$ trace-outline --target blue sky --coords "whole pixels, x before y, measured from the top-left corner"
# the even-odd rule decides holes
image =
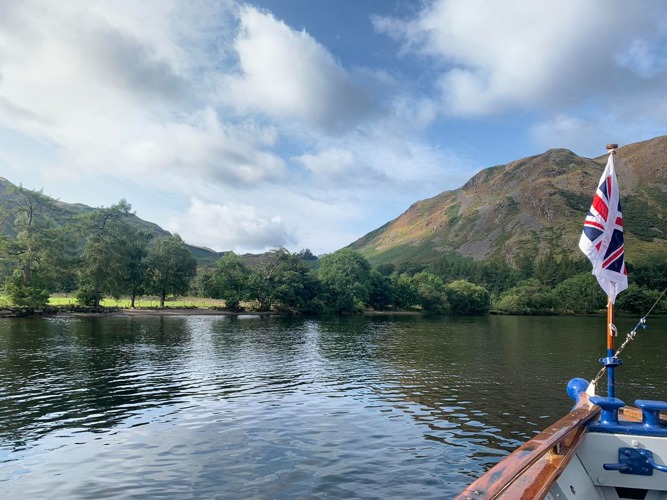
[[[558,2],[514,0],[265,0],[259,1],[112,0],[0,1],[0,176],[65,201],[105,207],[126,197],[138,215],[180,235],[191,244],[240,253],[265,251],[278,246],[321,254],[339,249],[404,212],[414,202],[459,187],[479,170],[564,146],[587,158],[600,156],[607,142],[625,144],[667,134],[667,3],[660,0],[562,0]]]

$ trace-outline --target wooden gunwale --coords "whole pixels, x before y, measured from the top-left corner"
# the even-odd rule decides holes
[[[576,408],[551,426],[518,448],[460,493],[454,500],[485,500],[502,498],[521,499],[543,499],[574,455],[587,430],[585,426],[601,409],[589,403],[588,397],[584,394]]]

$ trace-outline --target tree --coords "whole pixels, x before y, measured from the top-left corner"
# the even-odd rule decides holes
[[[82,228],[87,239],[83,250],[82,261],[80,269],[80,286],[76,296],[80,302],[98,307],[104,294],[118,297],[125,291],[127,272],[127,265],[137,237],[137,230],[133,231],[128,222],[128,218],[132,215],[131,206],[125,199],[121,199],[118,203],[107,208],[101,207],[84,217]]]
[[[651,290],[645,287],[641,287],[631,282],[628,289],[619,294],[615,306],[619,311],[641,315],[645,314],[656,304],[652,312],[657,313],[661,313],[667,311],[667,300],[663,299],[659,302],[662,293],[656,290]]]
[[[652,290],[662,292],[667,286],[667,255],[660,253],[628,264],[628,274],[632,279],[633,282],[639,286],[644,286]]]
[[[413,282],[408,274],[399,274],[395,273],[391,275],[391,280],[393,295],[393,304],[396,309],[409,309],[418,303],[418,298],[417,291]]]
[[[312,254],[311,250],[306,248],[307,249],[303,249],[297,254],[299,258],[305,261],[317,261],[318,257],[313,254]]]
[[[160,297],[160,307],[163,309],[167,295],[175,295],[187,293],[189,289],[191,280],[195,277],[197,264],[196,260],[179,235],[175,234],[157,239],[149,255],[147,265],[150,283],[150,289]]]
[[[126,264],[126,272],[124,282],[124,286],[130,298],[130,307],[134,309],[136,298],[144,293],[148,284],[149,276],[149,264],[147,259],[148,251],[148,243],[150,238],[149,234],[137,231],[131,231],[128,235],[126,254],[127,259]]]
[[[289,313],[314,313],[319,311],[321,307],[318,297],[319,285],[311,269],[310,259],[304,258],[304,253],[292,254],[283,248],[272,251],[271,260],[270,295],[272,306],[277,311]]]
[[[470,281],[483,287],[490,291],[494,295],[509,289],[514,286],[519,282],[519,271],[512,268],[505,262],[491,260],[484,261],[476,265],[476,275]]]
[[[249,271],[247,279],[247,286],[249,295],[249,299],[258,301],[260,310],[270,310],[273,300],[273,296],[279,274],[284,271],[285,263],[290,259],[290,253],[286,249],[281,247],[273,250],[265,257],[260,260],[259,264]]]
[[[392,275],[395,271],[395,265],[392,263],[387,263],[385,264],[381,264],[377,266],[376,271],[380,273],[382,275],[387,277]]]
[[[368,261],[357,251],[350,248],[344,248],[322,258],[318,274],[320,281],[323,285],[326,298],[326,305],[332,308],[339,313],[355,311],[367,304],[370,290],[370,275],[371,267]]]
[[[424,270],[425,266],[421,264],[417,263],[409,262],[402,262],[396,271],[399,275],[403,274],[407,274],[411,277],[420,272]]]
[[[539,280],[535,279],[530,279],[521,282],[516,286],[502,293],[494,306],[498,311],[509,314],[529,314],[537,312],[542,312],[551,309],[554,305],[553,300],[551,295],[545,291]]]
[[[236,312],[241,310],[240,303],[248,297],[248,285],[249,269],[234,252],[228,252],[216,262],[216,267],[209,281],[209,290],[213,298],[224,299],[226,309]]]
[[[451,313],[455,315],[477,315],[489,313],[491,299],[489,292],[484,288],[464,280],[458,280],[445,285],[445,290],[451,309]]]
[[[553,303],[558,312],[563,313],[591,313],[604,309],[606,304],[606,298],[605,294],[600,287],[594,275],[590,272],[585,272],[567,279],[557,285],[551,293]]]
[[[370,276],[370,287],[368,303],[369,306],[376,310],[386,310],[394,301],[394,292],[391,279],[377,270],[372,270]]]
[[[14,207],[4,214],[7,220],[13,219],[14,236],[3,236],[0,240],[2,255],[5,260],[13,261],[14,270],[7,280],[5,290],[15,304],[23,306],[38,307],[47,303],[51,290],[57,281],[58,271],[66,268],[70,255],[66,243],[67,228],[56,223],[54,219],[55,208],[53,200],[40,192],[13,186],[8,189]]]
[[[418,301],[421,306],[423,311],[433,313],[443,313],[448,312],[450,308],[445,291],[445,287],[443,281],[438,277],[432,274],[425,272],[419,272],[413,276],[411,281],[416,292]]]
[[[50,294],[48,281],[42,277],[40,273],[35,273],[30,283],[26,283],[22,270],[17,269],[5,282],[5,292],[14,304],[18,306],[37,308],[47,304]]]
[[[429,271],[438,276],[445,282],[449,282],[461,279],[472,281],[478,273],[479,264],[472,259],[455,253],[445,254],[429,266]]]

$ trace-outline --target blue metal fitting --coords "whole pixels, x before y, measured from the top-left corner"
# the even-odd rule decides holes
[[[605,366],[608,367],[614,367],[619,366],[623,364],[623,360],[618,358],[610,357],[606,357],[604,358],[599,358],[599,362]]]
[[[566,389],[568,396],[576,403],[578,403],[580,398],[581,394],[585,392],[588,387],[589,382],[582,378],[572,378],[568,383]]]
[[[667,411],[667,402],[650,400],[636,400],[635,403],[642,411],[642,426],[648,430],[661,430],[660,413],[662,411]]]
[[[618,409],[626,405],[623,401],[617,398],[611,397],[592,396],[590,400],[592,403],[601,407],[601,414],[599,424],[602,426],[618,425]]]

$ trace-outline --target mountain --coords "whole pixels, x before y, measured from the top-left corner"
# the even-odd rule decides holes
[[[397,265],[407,262],[429,264],[445,254],[453,253],[479,261],[489,259],[504,260],[513,267],[526,255],[534,261],[564,253],[571,256],[579,252],[578,243],[584,220],[607,159],[607,154],[594,159],[581,158],[567,149],[553,149],[541,154],[483,170],[473,177],[462,187],[413,204],[405,213],[349,245],[361,251],[374,265],[389,263]],[[615,163],[620,186],[626,245],[626,257],[629,262],[667,251],[667,135],[617,149]]]
[[[53,217],[58,220],[65,220],[91,212],[96,209],[89,206],[77,203],[73,204],[67,203],[57,200],[53,200],[54,210]],[[13,207],[13,201],[17,196],[13,190],[16,186],[6,179],[0,176],[0,213],[7,213]],[[208,267],[212,266],[224,253],[214,251],[210,249],[186,244],[186,245],[197,260],[199,266]],[[172,234],[156,224],[142,219],[133,214],[129,217],[129,222],[134,225],[143,232],[150,234],[152,238],[162,237]],[[0,222],[0,231],[10,235],[14,234],[13,220],[9,217],[5,217]]]

